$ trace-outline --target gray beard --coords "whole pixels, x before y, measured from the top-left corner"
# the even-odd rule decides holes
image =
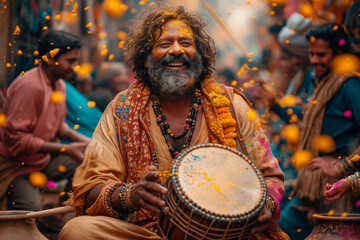
[[[194,93],[195,87],[200,81],[200,77],[202,70],[202,65],[201,56],[198,54],[196,54],[194,60],[187,57],[167,57],[159,61],[154,60],[150,53],[147,58],[148,67],[148,71],[150,78],[150,88],[151,92],[155,94],[159,99],[178,99],[183,97],[190,96]],[[179,58],[188,62],[187,68],[183,70],[179,71],[167,70],[164,65],[165,62],[175,61]]]

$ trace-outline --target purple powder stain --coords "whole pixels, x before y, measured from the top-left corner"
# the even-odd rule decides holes
[[[54,181],[48,181],[47,184],[48,187],[51,188],[55,188],[56,184]]]
[[[338,46],[343,46],[346,42],[344,39],[340,39],[338,44],[340,45]]]
[[[355,205],[356,207],[360,207],[360,200],[356,202]]]
[[[352,111],[351,110],[347,110],[345,111],[344,112],[344,117],[349,118],[352,116]]]

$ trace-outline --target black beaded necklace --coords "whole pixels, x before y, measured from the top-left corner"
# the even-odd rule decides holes
[[[163,135],[168,146],[170,153],[173,158],[180,154],[172,146],[169,141],[168,135],[174,139],[179,139],[183,137],[190,131],[188,138],[186,142],[183,146],[183,149],[188,147],[190,143],[196,123],[197,114],[201,103],[200,97],[201,93],[199,89],[195,89],[194,96],[190,105],[189,112],[187,117],[184,131],[180,135],[175,135],[170,128],[165,116],[162,113],[161,105],[158,99],[155,95],[151,95],[151,99],[153,103],[153,107],[155,114],[157,118],[157,122],[161,129]]]

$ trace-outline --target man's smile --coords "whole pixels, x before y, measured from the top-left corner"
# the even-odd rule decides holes
[[[186,63],[184,62],[170,62],[166,64],[165,63],[165,68],[169,70],[184,70],[186,67]]]

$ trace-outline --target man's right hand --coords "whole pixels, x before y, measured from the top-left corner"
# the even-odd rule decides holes
[[[336,183],[332,186],[328,184],[324,187],[324,195],[328,201],[334,201],[339,199],[343,197],[350,189],[351,188],[349,183],[346,179],[342,179]]]
[[[82,163],[84,157],[84,153],[83,152],[88,144],[87,142],[73,142],[66,147],[66,151],[64,153],[69,156],[75,161],[80,164]]]
[[[166,203],[158,197],[161,195],[167,194],[168,192],[167,188],[159,184],[159,172],[155,166],[149,166],[149,172],[141,178],[139,182],[135,185],[130,194],[130,199],[132,204],[137,208],[143,208],[148,210],[156,214],[160,212],[159,208],[165,207]]]

